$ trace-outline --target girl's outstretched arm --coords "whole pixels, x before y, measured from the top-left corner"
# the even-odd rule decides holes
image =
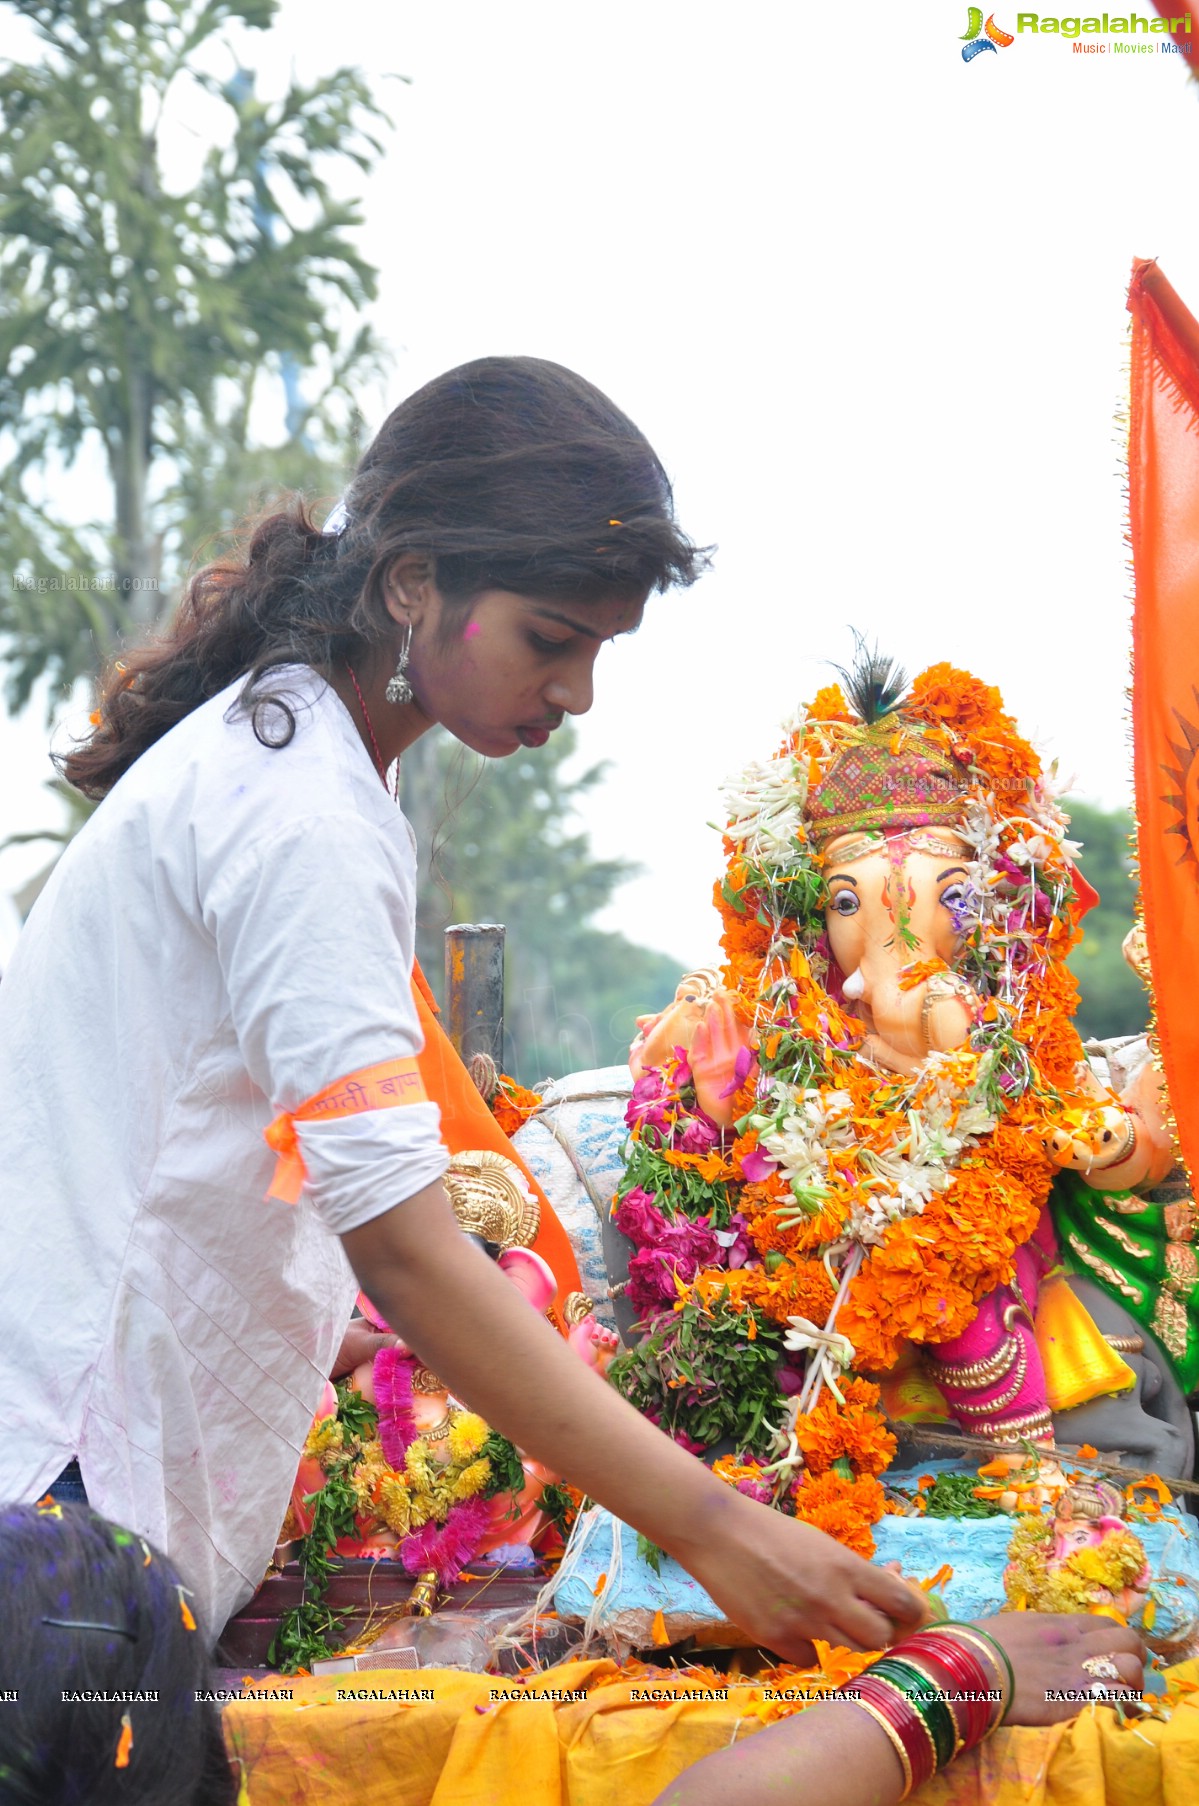
[[[640,1415],[578,1358],[481,1251],[462,1235],[440,1182],[341,1238],[362,1286],[393,1327],[457,1396],[524,1451],[545,1463],[678,1559],[747,1635],[789,1659],[806,1659],[813,1637],[857,1648],[880,1648],[921,1621],[922,1603],[897,1577],[866,1562],[821,1532],[758,1504],[730,1488]]]

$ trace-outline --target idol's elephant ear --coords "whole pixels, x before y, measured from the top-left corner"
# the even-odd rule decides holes
[[[1083,1277],[1071,1275],[1068,1283],[1106,1337],[1120,1340],[1122,1357],[1138,1376],[1136,1386],[1123,1394],[1098,1398],[1054,1416],[1055,1441],[1074,1446],[1089,1444],[1105,1452],[1120,1452],[1129,1463],[1168,1479],[1191,1479],[1195,1469],[1196,1439],[1194,1419],[1165,1354],[1153,1336],[1099,1286]]]

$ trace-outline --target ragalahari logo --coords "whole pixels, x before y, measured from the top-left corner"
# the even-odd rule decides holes
[[[981,7],[971,5],[968,10],[968,30],[963,36],[962,59],[967,64],[982,52],[1008,48],[1014,43],[1014,36],[996,25],[993,15],[986,17],[985,26]]]

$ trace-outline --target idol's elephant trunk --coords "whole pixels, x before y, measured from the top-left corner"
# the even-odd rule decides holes
[[[881,1064],[904,1072],[913,1071],[930,1051],[949,1051],[967,1040],[976,1003],[967,986],[941,963],[930,948],[905,949],[904,957],[876,943],[865,949],[861,963],[844,982],[844,995],[850,1008],[860,1007],[873,1032],[867,1048]],[[923,963],[935,964],[940,968],[930,975],[913,980],[909,975]]]

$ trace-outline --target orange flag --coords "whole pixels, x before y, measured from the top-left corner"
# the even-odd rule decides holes
[[[1162,1059],[1185,1166],[1199,1175],[1199,1010],[1195,1007],[1192,965],[1199,938],[1199,326],[1153,261],[1136,261],[1127,303],[1133,319],[1129,435],[1130,525],[1135,578],[1133,724],[1141,893]]]
[[[416,1059],[428,1096],[440,1106],[442,1139],[451,1154],[473,1150],[489,1150],[503,1155],[517,1164],[541,1206],[540,1230],[532,1246],[534,1251],[547,1261],[558,1283],[556,1305],[560,1308],[567,1294],[582,1287],[572,1246],[548,1199],[499,1125],[437,1019],[438,1005],[418,963],[414,963],[412,989],[426,1044]]]

